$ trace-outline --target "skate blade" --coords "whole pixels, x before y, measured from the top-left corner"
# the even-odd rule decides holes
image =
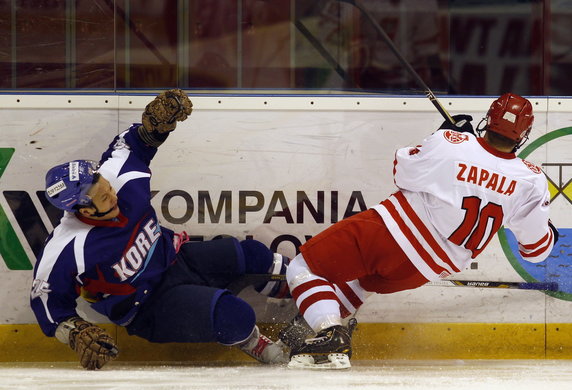
[[[329,370],[339,370],[351,368],[350,360],[348,356],[344,354],[334,353],[328,355],[326,360],[316,363],[313,356],[305,354],[297,355],[293,356],[288,364],[288,368],[295,369]]]

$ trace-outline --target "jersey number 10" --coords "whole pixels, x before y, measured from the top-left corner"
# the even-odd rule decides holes
[[[481,208],[481,199],[474,196],[463,198],[462,209],[465,210],[465,216],[463,221],[457,229],[450,235],[449,240],[455,244],[464,247],[472,252],[472,259],[480,254],[501,226],[504,214],[501,206],[490,202]],[[489,229],[489,219],[492,222]],[[487,234],[487,238],[483,240]]]

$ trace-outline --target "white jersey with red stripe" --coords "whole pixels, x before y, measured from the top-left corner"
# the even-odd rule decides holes
[[[396,152],[394,166],[394,179],[399,191],[380,204],[373,207],[381,216],[395,239],[412,262],[427,279],[434,280],[459,272],[468,266],[472,259],[480,254],[502,225],[514,232],[519,244],[520,255],[526,260],[539,263],[549,255],[554,243],[553,233],[548,224],[550,197],[545,176],[540,168],[510,153],[500,152],[488,145],[484,139],[451,130],[439,130],[424,140],[421,146],[401,148]]]

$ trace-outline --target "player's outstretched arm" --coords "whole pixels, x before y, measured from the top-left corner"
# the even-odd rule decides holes
[[[186,120],[192,112],[192,103],[186,93],[180,89],[172,89],[163,92],[147,105],[142,116],[142,126],[139,127],[138,132],[142,140],[149,145],[157,147],[165,140],[169,132],[175,130],[177,123]]]
[[[108,361],[113,360],[118,356],[118,350],[114,340],[104,329],[85,320],[80,317],[73,317],[59,324],[55,334],[56,338],[63,343],[69,345],[71,349],[75,351],[79,358],[81,365],[88,370],[93,370],[102,368]]]

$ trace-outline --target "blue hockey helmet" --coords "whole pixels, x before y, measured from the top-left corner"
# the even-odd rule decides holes
[[[98,166],[97,162],[89,160],[76,160],[53,167],[46,173],[46,197],[50,203],[59,209],[67,211],[75,211],[76,206],[89,206],[93,203],[87,193],[96,180],[98,174],[97,170]]]

